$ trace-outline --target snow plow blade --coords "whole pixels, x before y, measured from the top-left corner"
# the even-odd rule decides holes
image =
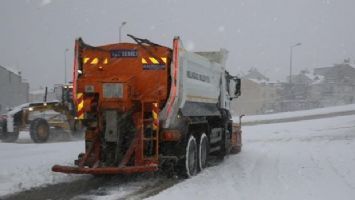
[[[124,167],[105,167],[93,168],[77,167],[65,166],[55,165],[52,167],[52,171],[55,172],[59,172],[73,174],[92,174],[97,175],[102,174],[112,174],[110,175],[119,174],[128,174],[137,173],[150,172],[157,171],[159,167],[155,164],[151,164],[153,165],[140,166]]]

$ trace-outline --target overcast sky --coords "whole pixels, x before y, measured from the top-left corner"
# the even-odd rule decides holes
[[[73,48],[75,38],[82,37],[87,44],[98,45],[118,42],[118,27],[124,21],[128,21],[123,30],[124,35],[129,33],[142,38],[147,38],[156,43],[171,46],[173,37],[178,35],[182,38],[185,48],[198,51],[217,50],[221,48],[229,49],[228,69],[233,73],[246,72],[252,67],[257,68],[267,76],[273,79],[285,80],[289,72],[289,53],[291,45],[301,42],[301,46],[294,48],[294,71],[298,72],[303,69],[328,66],[342,62],[346,57],[355,60],[355,0],[231,0],[227,1],[195,0],[83,0],[0,0],[0,65],[22,71],[23,77],[29,81],[32,89],[64,82],[64,51],[68,47],[67,58],[68,80],[71,75],[71,71],[73,60]],[[122,40],[132,42],[128,37],[124,36]]]

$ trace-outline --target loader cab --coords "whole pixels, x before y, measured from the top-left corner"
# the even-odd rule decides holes
[[[73,99],[73,85],[71,84],[56,84],[54,88],[54,92],[57,100],[61,101],[63,104],[67,106],[70,113],[74,116],[75,114],[75,109]]]

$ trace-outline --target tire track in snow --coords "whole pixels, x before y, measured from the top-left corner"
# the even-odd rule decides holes
[[[252,179],[248,182],[257,183],[256,185],[251,185],[251,189],[255,192],[265,194],[264,199],[273,199],[277,194],[275,190],[268,184],[271,178],[275,180],[274,183],[280,187],[284,186],[280,179],[280,170],[279,165],[280,161],[279,158],[280,154],[276,155],[270,153],[272,148],[268,142],[262,143],[263,150],[259,152],[259,154],[255,160],[251,168],[250,174],[248,176]]]
[[[164,190],[182,181],[183,180],[173,179],[172,178],[170,179],[161,180],[156,183],[152,185],[148,185],[144,187],[143,187],[137,191],[122,198],[117,199],[120,200],[137,200],[142,199],[155,195]]]
[[[135,190],[131,188],[130,192],[122,194],[112,194],[119,196],[117,199],[141,199],[156,194],[165,189],[172,186],[180,181],[179,179],[168,179],[161,175],[152,173],[146,173],[148,174],[134,175],[121,175],[113,176],[93,177],[70,182],[54,184],[36,188],[5,196],[0,198],[0,200],[16,200],[20,199],[33,200],[43,199],[58,200],[66,200],[70,199],[75,200],[87,200],[94,199],[98,197],[111,196],[110,191],[114,190],[118,191],[131,183],[136,185]]]
[[[346,176],[341,173],[335,166],[332,161],[330,161],[329,157],[326,157],[326,162],[329,164],[330,168],[337,176],[341,181],[342,182],[346,185],[353,190],[355,190],[355,186],[354,186],[349,182],[347,181]]]

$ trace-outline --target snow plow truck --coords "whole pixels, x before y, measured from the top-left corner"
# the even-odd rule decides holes
[[[136,43],[118,43],[95,47],[85,44],[82,39],[76,39],[75,48],[73,91],[76,101],[77,117],[86,128],[85,137],[85,152],[80,154],[75,162],[75,166],[66,166],[56,165],[52,167],[52,171],[56,172],[82,174],[127,174],[147,172],[162,170],[173,171],[177,174],[186,177],[192,176],[205,168],[210,155],[222,157],[230,153],[238,153],[241,149],[241,131],[240,124],[232,122],[229,103],[240,95],[240,78],[231,75],[226,71],[225,66],[228,51],[223,49],[215,52],[190,52],[184,49],[178,36],[174,38],[172,48],[159,45],[147,40],[128,35]]]

